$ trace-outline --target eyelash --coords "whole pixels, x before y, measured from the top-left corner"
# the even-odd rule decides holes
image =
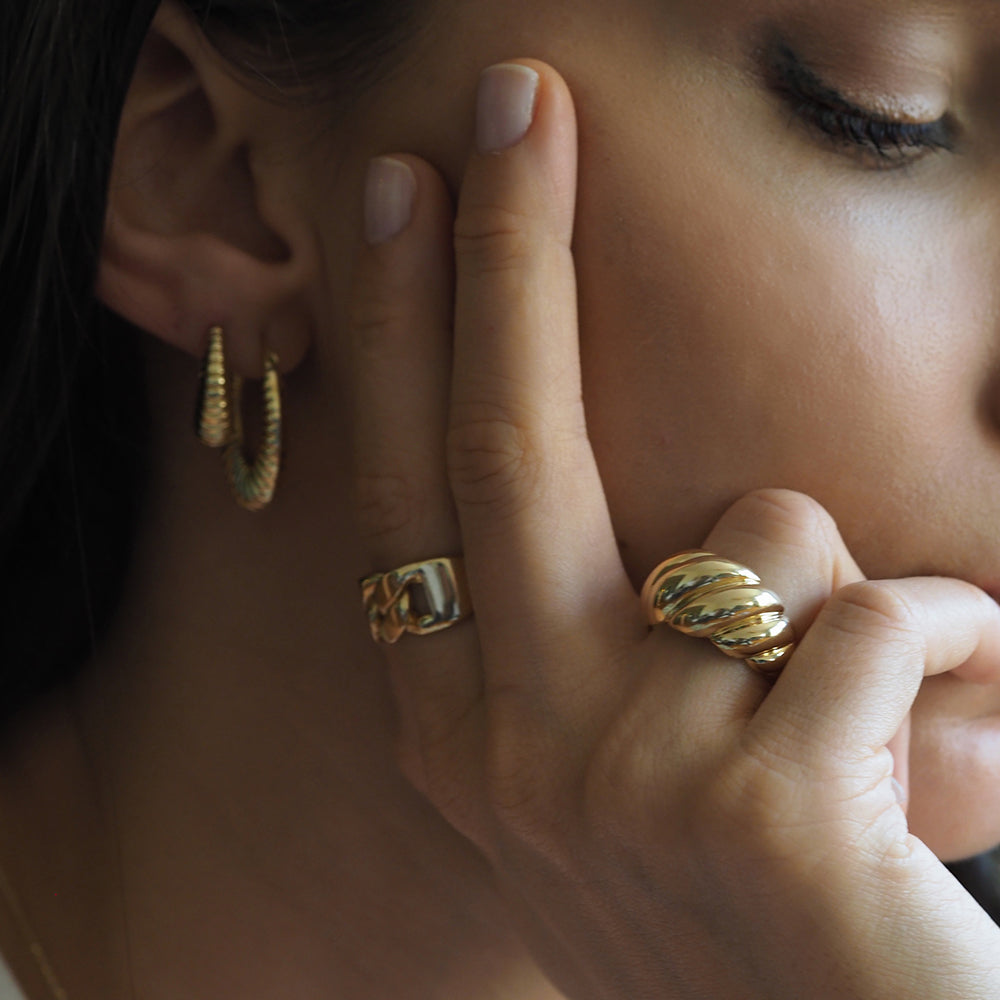
[[[793,52],[785,46],[779,46],[775,53],[773,84],[776,91],[800,120],[813,127],[838,144],[846,144],[846,151],[862,157],[866,165],[884,169],[904,166],[933,151],[953,149],[952,127],[947,115],[930,123],[904,122],[883,117],[854,105],[804,66]]]
[[[940,134],[939,123],[920,124],[901,122],[824,106],[811,100],[800,100],[795,113],[833,139],[853,144],[862,152],[873,154],[887,165],[912,160],[916,154],[951,148],[947,139]]]

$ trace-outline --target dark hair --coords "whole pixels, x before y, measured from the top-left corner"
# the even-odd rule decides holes
[[[0,607],[0,721],[83,663],[100,639],[119,598],[141,499],[146,420],[136,332],[96,303],[92,294],[117,124],[135,63],[160,0],[5,0],[0,6],[0,188],[6,203],[0,230]],[[272,89],[277,99],[333,100],[355,95],[385,72],[415,26],[417,0],[182,0],[210,38],[244,75]]]

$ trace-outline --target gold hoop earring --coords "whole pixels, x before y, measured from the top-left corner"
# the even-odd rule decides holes
[[[252,511],[262,510],[272,501],[280,470],[282,446],[282,420],[280,382],[277,357],[272,351],[265,354],[262,390],[264,401],[264,429],[261,443],[252,462],[245,455],[241,407],[243,378],[226,370],[222,327],[210,328],[208,345],[202,368],[196,426],[199,439],[209,447],[224,448],[224,466],[234,497],[241,506]]]

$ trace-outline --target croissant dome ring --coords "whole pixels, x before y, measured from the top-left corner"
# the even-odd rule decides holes
[[[708,639],[727,656],[743,660],[752,669],[771,678],[778,676],[794,650],[795,636],[780,598],[762,585],[759,577],[747,567],[709,552],[692,550],[676,554],[659,565],[649,576],[643,588],[641,599],[650,624],[665,624],[686,635]]]
[[[371,574],[361,581],[362,596],[372,637],[376,642],[394,644],[405,634],[426,635],[445,630],[472,615],[472,606],[462,560],[458,557],[442,557],[404,566],[388,572]]]

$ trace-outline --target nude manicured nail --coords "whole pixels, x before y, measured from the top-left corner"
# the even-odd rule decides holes
[[[481,75],[478,92],[476,136],[478,149],[483,153],[499,152],[520,142],[528,130],[533,120],[539,79],[538,73],[528,67],[517,64],[499,64],[486,69]]]
[[[371,161],[368,168],[365,189],[365,235],[369,244],[378,244],[386,241],[397,235],[409,224],[416,187],[416,179],[412,170],[406,163],[389,157],[378,157]]]

